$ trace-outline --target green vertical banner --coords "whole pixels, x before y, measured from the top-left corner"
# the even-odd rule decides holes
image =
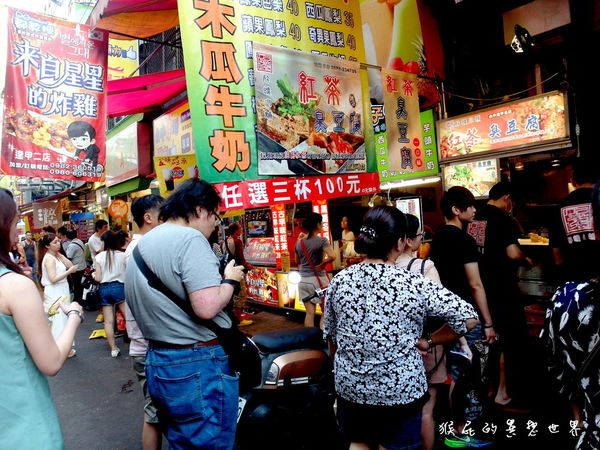
[[[257,168],[256,109],[254,94],[253,42],[265,43],[353,61],[364,61],[364,54],[359,3],[354,1],[323,0],[318,3],[301,0],[178,0],[178,7],[184,54],[187,86],[190,102],[194,140],[201,177],[209,182],[222,182],[260,179]]]
[[[439,169],[437,149],[435,122],[434,114],[432,109],[431,109],[420,112],[420,119],[422,131],[423,145],[422,143],[423,153],[423,157],[425,165],[425,170],[421,175],[433,175],[439,173]]]

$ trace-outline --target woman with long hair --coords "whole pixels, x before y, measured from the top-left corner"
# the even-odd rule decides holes
[[[350,449],[391,448],[421,449],[420,436],[422,409],[427,399],[427,384],[422,355],[438,344],[454,340],[477,324],[477,314],[472,306],[437,283],[394,265],[406,245],[407,224],[404,214],[394,207],[380,206],[368,210],[356,241],[356,251],[366,255],[366,259],[343,270],[333,278],[328,288],[325,305],[324,330],[334,362],[335,389],[338,399],[338,419],[343,435],[351,442]],[[441,317],[447,324],[432,334],[423,336],[424,320],[429,316]]]
[[[125,254],[121,249],[121,243],[116,233],[110,230],[102,234],[101,238],[104,244],[104,251],[98,253],[94,259],[94,267],[93,278],[100,283],[99,290],[104,318],[104,327],[112,358],[118,357],[120,353],[120,349],[116,345],[114,330],[115,311],[113,307],[117,306],[125,318],[125,303],[124,282],[126,262]]]
[[[312,294],[318,289],[328,287],[329,281],[325,269],[326,264],[334,260],[335,256],[334,252],[327,238],[319,236],[322,231],[322,215],[313,212],[308,214],[304,220],[302,226],[305,232],[308,233],[307,237],[298,240],[295,246],[295,250],[299,264],[299,272],[302,278],[298,286],[299,295],[301,300]],[[306,313],[304,324],[307,327],[315,327],[316,305],[322,303],[321,297],[319,296],[305,303]],[[321,315],[320,326],[322,322],[322,317]]]
[[[54,233],[47,233],[39,240],[38,247],[38,273],[42,274],[41,279],[41,283],[44,288],[44,309],[49,316],[52,324],[52,334],[56,338],[60,335],[67,321],[67,317],[56,308],[55,304],[62,296],[70,296],[70,290],[67,277],[71,274],[77,271],[77,267],[62,254],[62,248],[60,239]],[[74,346],[69,354],[69,358],[75,356],[76,353]]]
[[[16,226],[18,219],[17,207],[10,191],[0,188],[0,343],[0,397],[3,405],[10,405],[10,408],[1,408],[2,431],[0,435],[0,448],[65,448],[57,414],[45,375],[55,376],[64,363],[70,350],[76,330],[82,319],[82,307],[76,303],[65,305],[59,302],[59,306],[66,317],[66,324],[60,335],[54,338],[51,334],[38,289],[32,280],[22,274],[20,267],[12,261],[9,255],[10,248],[17,234]]]

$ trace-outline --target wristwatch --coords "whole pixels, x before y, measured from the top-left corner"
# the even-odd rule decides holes
[[[75,310],[71,310],[66,313],[67,317],[71,315],[71,314],[75,314],[79,316],[81,322],[83,322],[83,315],[81,311]]]
[[[221,282],[221,284],[229,284],[235,287],[238,287],[240,284],[240,282],[230,279],[223,279]]]

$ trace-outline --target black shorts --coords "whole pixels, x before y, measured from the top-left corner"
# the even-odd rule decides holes
[[[337,403],[337,414],[342,434],[351,442],[366,443],[372,445],[380,445],[389,450],[421,449],[421,440],[420,436],[422,409],[429,396],[427,394],[421,398],[407,405],[389,406],[361,405],[346,400],[338,396]]]

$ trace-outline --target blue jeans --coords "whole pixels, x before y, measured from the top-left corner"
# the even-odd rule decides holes
[[[113,306],[125,301],[124,283],[119,282],[115,281],[115,282],[104,283],[100,283],[99,290],[101,301],[101,306]]]
[[[35,260],[33,260],[27,259],[27,265],[32,268],[32,276],[33,280],[37,281],[38,277],[37,276],[37,265]]]
[[[234,444],[238,403],[238,377],[230,368],[228,357],[220,345],[182,349],[156,349],[150,344],[146,358],[146,374],[149,394],[157,408],[159,419],[170,445],[170,449],[198,448],[219,450],[232,449]]]

